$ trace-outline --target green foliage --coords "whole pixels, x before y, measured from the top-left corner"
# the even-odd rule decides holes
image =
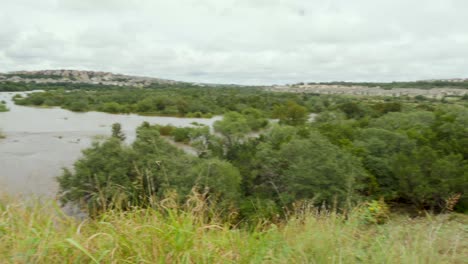
[[[171,135],[176,142],[183,142],[188,143],[190,140],[190,128],[174,128],[171,133]]]
[[[360,219],[362,223],[367,224],[377,224],[381,225],[385,223],[389,220],[390,216],[390,211],[388,206],[383,199],[378,200],[373,200],[365,203],[359,207],[357,207],[355,212]]]
[[[295,126],[304,124],[307,120],[308,116],[307,115],[307,109],[304,107],[292,101],[288,101],[286,104],[282,105],[277,105],[273,110],[273,115],[274,117],[279,119],[281,123],[282,123]]]
[[[126,137],[122,130],[121,124],[119,123],[116,123],[112,124],[112,137],[119,139],[121,141],[125,141]]]
[[[83,151],[83,157],[74,164],[74,171],[66,169],[62,176],[58,177],[60,188],[61,198],[63,202],[74,201],[87,204],[88,208],[91,213],[106,209],[113,200],[119,195],[132,196],[132,189],[126,189],[131,187],[137,176],[132,167],[132,163],[135,159],[135,155],[132,150],[121,145],[121,141],[116,138],[112,138],[103,143],[94,143],[92,147]]]
[[[123,113],[128,112],[125,110],[125,106],[122,105],[116,102],[105,102],[107,103],[103,103],[99,108],[99,110],[103,112],[114,113]],[[69,109],[72,110],[74,109]]]
[[[209,192],[210,199],[221,204],[235,203],[239,198],[239,184],[241,178],[237,169],[226,161],[212,159],[208,160],[196,159],[182,152],[160,138],[158,127],[145,124],[138,128],[136,141],[130,146],[122,145],[122,136],[119,124],[113,124],[113,137],[102,143],[95,142],[92,147],[83,152],[83,157],[75,163],[73,171],[65,170],[63,175],[58,178],[62,202],[86,203],[91,213],[95,214],[110,208],[127,208],[131,206],[147,206],[150,201],[174,190],[183,197],[188,194],[193,187],[198,186],[202,191],[206,188]]]
[[[79,100],[72,103],[68,106],[69,110],[77,112],[84,112],[89,110],[89,107],[87,102],[83,100]],[[47,105],[51,105],[51,103],[47,101],[44,101],[44,104]]]
[[[0,203],[0,257],[6,263],[214,263],[397,263],[407,264],[420,263],[435,264],[466,263],[468,216],[456,214],[411,218],[404,216],[394,216],[384,224],[363,226],[359,224],[360,218],[352,214],[345,215],[308,207],[304,207],[289,215],[289,220],[277,223],[265,222],[247,227],[229,224],[218,217],[223,212],[211,209],[199,197],[192,195],[184,206],[173,206],[177,202],[168,197],[153,204],[152,208],[134,208],[124,212],[116,210],[107,211],[95,219],[78,220],[65,215],[59,205],[46,199],[30,199],[26,202],[2,197]],[[253,208],[270,208],[266,204],[252,201]]]
[[[176,142],[180,142],[186,144],[195,144],[199,141],[205,142],[209,134],[209,127],[202,125],[197,125],[194,127],[177,127],[170,125],[161,126],[159,125],[155,125],[159,132],[163,136],[169,136]]]
[[[378,112],[379,115],[382,115],[391,112],[400,112],[402,109],[402,104],[399,102],[387,102],[383,103],[379,103],[372,106],[373,109]]]
[[[209,117],[220,114],[224,115],[222,120],[215,122],[214,129],[217,133],[211,134],[209,127],[195,125],[191,127],[153,126],[146,124],[139,128],[136,141],[130,147],[115,142],[120,136],[92,147],[82,160],[83,167],[63,174],[61,185],[65,200],[84,200],[96,208],[118,207],[108,202],[116,195],[128,205],[147,205],[150,200],[159,199],[167,193],[178,192],[178,201],[183,202],[194,186],[211,197],[216,203],[238,207],[233,209],[242,217],[254,219],[284,217],[296,201],[311,201],[315,204],[344,207],[354,201],[384,198],[388,203],[441,212],[446,206],[446,200],[453,195],[460,195],[454,210],[463,211],[468,207],[467,193],[468,119],[467,105],[464,100],[420,100],[412,98],[392,98],[270,93],[247,87],[195,87],[188,85],[156,85],[140,89],[120,87],[95,86],[73,87],[70,91],[60,90],[60,86],[49,87],[46,92],[34,93],[25,98],[16,98],[16,104],[47,106],[59,106],[76,111],[94,110],[115,113],[132,113],[195,117]],[[160,135],[191,146],[196,150],[198,157],[186,155],[169,144]],[[314,122],[307,122],[309,112],[319,113]],[[118,164],[115,171],[102,165],[108,160],[113,164]],[[278,118],[280,122],[269,125],[268,118]],[[230,184],[221,185],[221,180]]]
[[[398,193],[400,198],[420,207],[427,207],[439,210],[443,209],[445,205],[444,202],[449,195],[455,193],[464,193],[468,188],[468,163],[462,159],[461,155],[451,155],[443,157],[439,156],[437,152],[428,147],[421,147],[414,150],[408,155],[404,155],[400,154],[394,157],[392,164],[392,170],[398,182]],[[466,195],[461,202],[466,204]]]
[[[191,169],[190,174],[189,172],[190,178],[194,180],[193,186],[197,186],[200,191],[209,193],[212,201],[238,202],[240,198],[240,190],[241,176],[238,169],[231,164],[229,162],[217,159],[208,159],[202,161]]]
[[[63,85],[51,84],[50,88],[39,84],[34,88],[46,90],[45,92],[27,94],[26,98],[16,98],[16,102],[23,105],[48,106],[59,106],[74,111],[99,111],[111,113],[138,113],[148,115],[179,116],[206,118],[232,111],[243,112],[248,118],[253,130],[262,129],[266,124],[266,119],[261,119],[271,115],[273,104],[283,104],[286,100],[301,101],[301,96],[290,93],[269,93],[253,87],[229,87],[217,86],[208,88],[189,85],[190,84],[156,85],[139,89],[135,88],[94,85],[62,84]],[[35,89],[28,85],[26,89]]]
[[[332,120],[327,122],[319,121],[321,123],[317,127],[321,134],[327,137],[332,143],[341,147],[346,147],[350,145],[355,136],[357,129],[358,123],[354,120]]]
[[[216,121],[213,126],[215,130],[220,133],[227,138],[231,145],[235,140],[236,140],[242,137],[251,130],[248,123],[247,118],[243,115],[236,112],[229,112],[224,115],[222,120]]]
[[[407,130],[412,128],[415,129],[422,129],[431,127],[434,123],[435,119],[434,113],[427,111],[417,111],[419,112],[399,113],[390,113],[372,121],[370,125],[372,127],[377,127],[382,128],[388,130]]]
[[[356,191],[359,190],[360,182],[365,177],[365,172],[357,160],[347,153],[341,150],[316,132],[311,132],[307,139],[294,138],[289,141],[282,143],[277,151],[278,145],[275,141],[260,144],[257,154],[258,165],[254,188],[258,188],[260,193],[272,198],[279,199],[282,203],[287,204],[302,199],[310,199],[319,204],[326,202],[329,206],[337,202],[341,205],[356,199],[357,195]]]
[[[0,102],[0,112],[5,112],[9,111],[9,110],[4,103],[5,102]]]
[[[347,102],[345,103],[340,105],[339,108],[342,112],[344,112],[348,119],[349,118],[353,118],[357,119],[361,118],[366,115],[366,110],[363,108],[364,107],[356,102]]]
[[[167,125],[159,127],[159,131],[162,136],[167,136],[171,135],[171,133],[177,128],[174,126],[170,125]]]
[[[268,125],[268,121],[265,117],[263,113],[261,111],[254,108],[247,108],[242,111],[242,116],[243,114],[246,119],[247,123],[249,127],[252,131],[259,131],[259,130],[264,128]]]
[[[446,106],[433,112],[427,111],[421,111],[401,113],[389,113],[370,122],[370,128],[362,129],[354,142],[354,152],[363,158],[363,164],[373,177],[368,183],[367,193],[376,196],[382,196],[389,200],[413,205],[419,208],[425,208],[440,211],[444,208],[444,202],[447,197],[455,193],[462,194],[459,208],[465,208],[467,203],[466,193],[467,185],[466,137],[467,133],[465,117],[466,109],[458,107]]]

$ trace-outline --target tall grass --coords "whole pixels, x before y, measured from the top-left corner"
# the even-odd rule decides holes
[[[168,205],[167,201],[158,209],[135,209],[127,211],[109,211],[94,219],[79,221],[64,214],[56,202],[36,200],[27,203],[9,198],[0,199],[0,263],[7,263],[413,263],[465,263],[468,258],[467,215],[443,215],[412,219],[402,216],[391,219],[384,225],[363,225],[357,216],[351,214],[347,216],[312,209],[303,211],[291,216],[287,222],[278,224],[261,224],[251,228],[237,228],[223,223],[215,217],[206,217],[200,209],[200,204],[193,203],[186,208],[176,208]]]

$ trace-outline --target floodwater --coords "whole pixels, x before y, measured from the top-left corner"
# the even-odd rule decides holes
[[[95,112],[78,113],[58,108],[38,108],[19,106],[12,103],[12,97],[19,92],[0,92],[0,101],[5,100],[10,112],[0,112],[0,130],[7,137],[0,140],[0,193],[47,196],[54,196],[57,191],[57,184],[54,178],[62,173],[62,168],[69,167],[80,157],[83,149],[89,147],[96,136],[109,136],[111,132],[111,125],[116,122],[120,123],[129,143],[135,139],[135,130],[144,120],[152,124],[171,124],[175,126],[190,126],[194,122],[210,126],[222,117],[217,116],[210,119],[144,116],[119,114],[110,114]]]

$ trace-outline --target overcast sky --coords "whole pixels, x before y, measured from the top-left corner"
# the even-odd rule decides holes
[[[19,70],[66,69],[96,70],[188,81],[249,84],[278,84],[302,81],[381,81],[468,77],[468,0],[202,0],[0,0],[0,72]]]

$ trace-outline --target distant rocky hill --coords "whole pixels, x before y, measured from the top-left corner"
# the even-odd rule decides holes
[[[97,84],[121,86],[127,86],[142,87],[157,83],[158,84],[170,84],[183,83],[176,81],[156,78],[135,76],[119,74],[115,74],[107,72],[87,71],[71,70],[67,70],[53,70],[31,71],[20,71],[5,73],[0,73],[0,82],[24,82],[28,83],[32,82],[39,83],[82,83]]]
[[[468,94],[468,79],[459,78],[457,79],[450,79],[426,80],[414,82],[378,83],[351,83],[341,82],[319,83],[301,83],[285,85],[261,86],[255,86],[266,91],[281,92],[308,93],[327,94],[344,94],[378,96],[416,96],[420,95],[433,98],[442,98],[446,96],[463,96]],[[20,71],[5,73],[0,73],[0,82],[29,83],[80,83],[110,85],[116,86],[145,87],[154,84],[188,84],[200,86],[218,86],[221,84],[196,83],[192,83],[149,77],[133,76],[106,72],[70,70],[63,69],[61,70]],[[239,86],[237,85],[221,85],[224,86]]]

